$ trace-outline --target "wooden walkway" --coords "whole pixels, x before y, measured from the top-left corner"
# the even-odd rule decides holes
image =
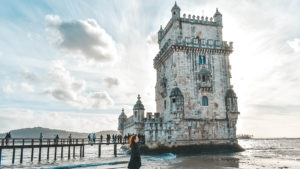
[[[38,149],[38,162],[41,162],[42,154],[42,148],[46,148],[47,154],[46,152],[47,160],[49,160],[49,154],[50,148],[54,148],[54,159],[56,162],[57,156],[57,149],[59,148],[61,149],[60,153],[61,153],[60,157],[63,158],[64,156],[64,148],[66,148],[68,159],[70,159],[72,154],[73,159],[74,158],[75,158],[76,147],[79,148],[79,157],[84,157],[85,150],[84,149],[86,145],[98,145],[98,157],[101,157],[101,145],[113,145],[114,149],[114,155],[116,158],[117,154],[117,145],[119,144],[123,145],[127,143],[123,140],[118,142],[118,140],[114,142],[111,138],[110,142],[105,139],[101,140],[100,138],[95,139],[95,141],[90,141],[86,138],[64,139],[65,138],[53,140],[55,139],[36,139],[21,138],[17,138],[13,139],[1,139],[0,148],[0,164],[1,166],[2,154],[2,150],[5,149],[12,149],[12,164],[15,164],[16,149],[20,149],[20,162],[22,165],[23,161],[23,155],[24,157],[23,150],[26,149],[31,149],[31,162],[33,162],[34,153],[34,149]]]

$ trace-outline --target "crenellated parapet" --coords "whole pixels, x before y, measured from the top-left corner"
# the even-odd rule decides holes
[[[165,28],[162,28],[162,25],[158,33],[158,42],[160,43],[161,41],[169,31],[175,22],[178,21],[181,23],[186,23],[204,25],[211,26],[222,27],[222,14],[216,8],[216,11],[213,17],[195,15],[187,14],[183,14],[181,18],[180,15],[180,10],[179,6],[177,9],[177,4],[175,4],[171,11],[172,13],[172,17],[169,21]],[[175,10],[174,8],[175,6]]]
[[[183,17],[179,19],[183,22],[187,22],[196,24],[200,24],[214,26],[218,26],[218,23],[212,18],[214,17],[202,16],[201,17],[199,16],[192,15],[191,17],[191,14],[188,14],[186,18],[186,14],[183,14]]]

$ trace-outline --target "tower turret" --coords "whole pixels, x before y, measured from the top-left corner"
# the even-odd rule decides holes
[[[118,119],[118,125],[119,123],[118,129],[122,135],[125,126],[124,125],[127,119],[127,117],[125,113],[124,112],[124,108],[122,108],[122,111]]]
[[[172,19],[179,19],[180,17],[180,8],[178,7],[176,1],[175,3],[172,9],[171,8],[172,15]]]
[[[145,111],[144,106],[142,103],[140,99],[141,99],[140,95],[138,95],[137,99],[138,99],[136,103],[133,108],[133,114],[134,112],[133,117],[133,118],[135,122],[142,122],[144,117],[144,109]]]
[[[237,97],[231,85],[230,89],[227,90],[225,98],[226,114],[228,122],[227,127],[228,125],[228,134],[229,138],[236,139],[236,126],[238,115],[240,114],[238,111],[237,101]]]
[[[217,22],[218,25],[222,26],[222,15],[218,10],[218,8],[217,8],[215,13],[214,16],[214,21]]]
[[[160,29],[158,33],[158,42],[160,45],[160,42],[163,36],[163,30],[161,25],[160,28]]]

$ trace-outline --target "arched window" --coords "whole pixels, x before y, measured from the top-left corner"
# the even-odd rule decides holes
[[[199,58],[199,64],[202,64],[202,59],[200,55]]]
[[[206,57],[204,55],[202,58],[202,63],[205,64],[206,64]]]
[[[203,96],[202,99],[202,106],[208,106],[208,100],[207,96]]]

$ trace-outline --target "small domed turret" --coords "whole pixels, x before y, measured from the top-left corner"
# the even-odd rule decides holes
[[[233,89],[232,88],[231,86],[227,91],[225,97],[225,103],[227,111],[234,112],[238,112],[237,99],[237,97]]]
[[[218,10],[218,8],[217,8],[215,13],[214,16],[214,22],[218,23],[217,24],[222,26],[222,15]]]
[[[124,112],[124,108],[122,108],[122,111],[120,115],[119,114],[119,119],[126,119],[127,117],[125,113]]]
[[[133,118],[135,122],[142,122],[144,118],[144,110],[145,110],[144,106],[141,101],[140,99],[141,99],[140,95],[138,95],[137,99],[138,99],[136,103],[133,108],[133,114],[134,112]]]
[[[179,19],[180,17],[180,9],[177,5],[176,1],[172,9],[171,10],[172,14],[172,18],[175,19]]]
[[[160,29],[158,33],[158,42],[160,42],[162,38],[163,34],[163,30],[161,25],[160,28]]]
[[[138,99],[135,105],[134,106],[133,110],[145,110],[144,107],[144,106],[141,101],[140,99],[141,99],[140,95],[138,95],[137,99]]]

